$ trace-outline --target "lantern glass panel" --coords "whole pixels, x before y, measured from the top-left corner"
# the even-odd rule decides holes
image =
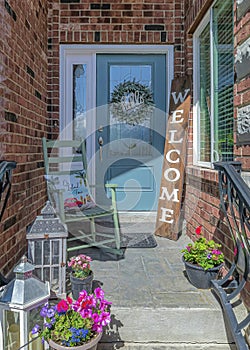
[[[16,312],[9,310],[5,310],[4,313],[5,326],[4,329],[5,333],[4,340],[4,350],[18,350],[20,346],[20,316],[18,312]]]
[[[32,339],[37,337],[37,335],[32,335],[31,331],[36,324],[41,324],[43,323],[43,319],[40,315],[40,308],[31,310],[30,311],[28,314],[28,323],[29,337],[29,341],[33,340]],[[37,338],[31,342],[29,346],[29,350],[43,350],[44,348],[42,343],[41,338]]]
[[[36,268],[34,274],[41,280],[43,280],[42,275],[42,269],[40,268]]]
[[[59,255],[60,241],[58,240],[54,241],[52,241],[52,262],[53,266],[54,264],[58,265],[59,263]]]
[[[52,275],[51,278],[51,289],[54,290],[58,290],[59,282],[59,267],[53,267],[51,270]]]
[[[43,280],[46,281],[50,281],[50,267],[45,267],[44,269]]]
[[[50,265],[50,242],[51,241],[48,240],[44,241],[44,265]]]
[[[34,242],[34,255],[33,257],[35,266],[36,265],[42,265],[42,241],[38,240]]]

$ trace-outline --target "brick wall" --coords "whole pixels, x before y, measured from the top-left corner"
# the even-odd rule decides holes
[[[56,134],[59,131],[53,125],[58,124],[59,112],[59,44],[73,43],[76,44],[142,44],[175,44],[175,75],[183,74],[184,59],[183,52],[184,37],[183,36],[184,31],[183,23],[184,9],[182,0],[169,1],[159,0],[150,0],[146,1],[138,0],[129,1],[125,0],[118,2],[115,0],[99,1],[70,0],[50,1],[49,2],[49,36],[48,40],[49,50],[49,83],[48,94],[49,92],[48,108],[51,124],[51,132]]]
[[[244,13],[244,11],[240,13],[240,6],[238,7],[235,6],[234,26],[235,38],[235,52],[237,52],[238,47],[247,42],[250,46],[250,7],[248,4],[248,11]],[[247,73],[244,77],[237,77],[235,85],[235,89],[234,104],[235,108],[236,128],[237,130],[237,124],[238,110],[244,108],[248,108],[248,117],[250,110],[250,68]],[[250,172],[250,123],[248,126],[249,131],[248,136],[248,144],[236,146],[234,150],[236,156],[236,160],[241,161],[243,170]],[[243,299],[249,310],[250,310],[250,281],[249,281],[243,291],[242,295]],[[243,61],[243,64],[247,64],[249,69],[250,59],[248,63]],[[249,2],[245,1],[240,5],[243,6],[247,3],[249,4]]]
[[[189,132],[187,178],[186,182],[187,186],[186,191],[186,217],[188,220],[188,233],[192,236],[195,228],[200,224],[204,226],[207,235],[217,235],[219,240],[227,243],[228,239],[226,235],[219,234],[216,219],[217,216],[219,222],[219,215],[214,215],[214,211],[218,208],[219,201],[218,192],[218,182],[217,171],[206,169],[203,170],[192,166],[193,160],[193,155],[192,112],[190,114],[190,125]],[[204,15],[211,5],[211,0],[197,0],[193,1],[186,0],[184,4],[186,17],[185,18],[185,46],[186,68],[187,73],[192,75],[192,35],[202,19]],[[250,13],[248,12],[239,20],[237,20],[236,9],[236,3],[234,7],[235,19],[235,51],[237,46],[249,37]],[[235,107],[235,116],[237,116],[237,108],[249,104],[250,96],[249,83],[250,79],[249,76],[235,84],[235,89],[236,93],[234,101]],[[250,145],[239,147],[235,147],[236,159],[242,161],[244,170],[249,170],[250,162]],[[197,205],[196,210],[194,210],[194,200],[195,196],[200,198]],[[190,182],[190,178],[195,178],[198,185],[194,188],[195,181]],[[226,245],[225,250],[228,250],[232,243]],[[195,214],[191,217],[192,211]],[[230,252],[229,257],[233,255]]]
[[[13,266],[26,251],[26,228],[34,219],[45,202],[45,191],[43,181],[43,161],[41,145],[41,138],[46,131],[47,75],[47,0],[27,0],[23,1],[17,0],[2,0],[0,4],[0,21],[1,25],[0,38],[0,103],[0,124],[1,150],[0,159],[13,160],[17,162],[17,167],[13,173],[13,184],[7,209],[0,225],[0,245],[1,249],[0,260],[0,269],[4,274],[8,273]]]
[[[212,238],[223,245],[223,251],[228,261],[233,261],[233,242],[231,238],[224,218],[219,210],[218,176],[217,171],[199,168],[192,165],[193,161],[193,156],[192,111],[190,114],[190,124],[188,143],[188,152],[186,172],[185,211],[185,216],[187,223],[187,232],[191,238],[195,239],[195,229],[198,225],[202,225],[205,236]],[[185,7],[185,46],[186,68],[187,73],[192,75],[192,35],[209,7],[213,2],[209,0],[186,0],[184,5]],[[234,99],[235,111],[235,121],[237,118],[237,109],[250,104],[250,80],[249,75],[235,83],[235,95]],[[236,1],[234,6],[235,30],[235,51],[240,44],[249,38],[250,26],[250,12],[245,13],[241,20],[237,19]],[[239,146],[235,146],[235,159],[241,161],[244,170],[250,171],[250,136],[247,145]],[[250,282],[244,290],[243,295],[246,302],[248,301],[248,306],[250,309]],[[235,142],[236,140],[236,131],[235,133]]]
[[[248,115],[250,112],[250,69],[248,69],[248,74],[243,77],[236,77],[235,91],[234,102],[235,107],[236,129],[237,127],[237,123],[238,109],[244,108],[248,108]],[[235,7],[235,54],[238,48],[248,40],[248,45],[250,45],[250,11],[242,14],[242,18],[238,13],[239,8]],[[250,123],[248,126],[249,131],[248,136],[248,144],[235,146],[235,150],[236,160],[242,161],[242,166],[244,171],[250,171]],[[250,63],[250,59],[247,61],[242,63],[249,67]]]

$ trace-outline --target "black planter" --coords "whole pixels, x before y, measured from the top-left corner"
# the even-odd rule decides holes
[[[211,280],[216,279],[217,276],[219,271],[223,265],[224,264],[221,264],[213,268],[206,270],[205,270],[201,267],[193,264],[186,261],[182,258],[188,278],[191,284],[200,289],[209,289],[211,286]]]
[[[70,276],[70,278],[71,286],[72,296],[74,300],[78,299],[79,295],[79,294],[82,290],[86,290],[88,294],[92,293],[93,271],[88,277],[84,278],[86,279],[82,279],[75,277],[71,272]]]

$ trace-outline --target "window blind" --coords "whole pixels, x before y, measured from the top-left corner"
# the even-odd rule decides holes
[[[199,127],[199,135],[200,139],[199,146],[199,153],[200,161],[205,162],[210,162],[211,150],[211,123],[210,119],[211,107],[211,78],[210,74],[211,70],[210,53],[210,28],[208,24],[202,33],[200,37],[200,68],[199,66],[200,74],[200,79],[199,83],[200,89],[199,96],[200,94],[200,104]]]
[[[224,2],[218,1],[213,9],[213,21],[212,25],[213,39],[213,59],[214,99],[214,149],[219,160],[226,161],[233,160],[233,99],[234,77],[233,33],[233,1],[229,0],[222,1]]]

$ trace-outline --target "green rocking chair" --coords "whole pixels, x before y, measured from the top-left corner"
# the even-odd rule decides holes
[[[69,227],[70,224],[77,224],[78,232],[76,236],[68,238],[68,242],[77,241],[83,241],[82,245],[76,244],[67,248],[68,251],[74,251],[82,248],[95,247],[103,248],[115,254],[124,254],[120,248],[120,233],[116,201],[116,189],[117,185],[107,184],[104,186],[111,192],[111,205],[108,207],[98,206],[93,199],[88,182],[86,154],[84,141],[68,140],[63,141],[55,140],[47,140],[44,137],[42,140],[44,157],[45,175],[47,186],[48,197],[56,212],[64,223]],[[96,232],[96,226],[95,219],[106,217],[113,217],[113,232]],[[89,232],[86,232],[86,224],[83,228],[83,222],[89,222]]]

